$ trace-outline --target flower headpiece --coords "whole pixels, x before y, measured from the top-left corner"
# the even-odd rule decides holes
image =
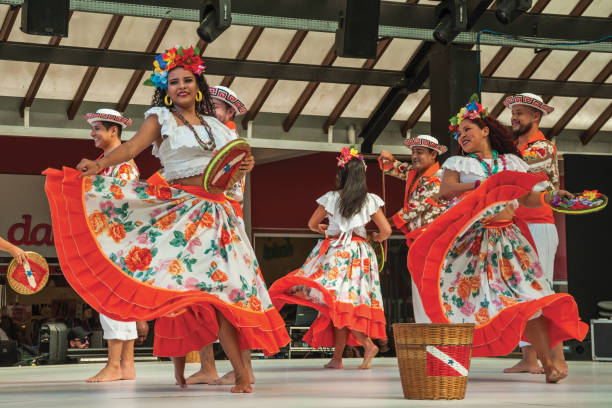
[[[189,48],[177,47],[176,46],[156,56],[153,62],[154,69],[150,77],[143,84],[147,86],[152,86],[164,90],[168,88],[167,79],[168,72],[175,67],[180,66],[198,76],[205,71],[206,67],[203,60],[199,56],[200,53],[198,47],[190,46]]]
[[[357,158],[363,162],[365,158],[359,154],[358,150],[352,147],[343,147],[340,153],[340,156],[337,157],[337,166],[344,168],[347,163],[353,158]]]
[[[478,94],[473,94],[466,106],[461,108],[457,115],[449,119],[449,132],[452,133],[456,141],[458,138],[458,131],[459,125],[464,119],[468,119],[472,120],[477,119],[485,119],[489,114],[487,109],[482,107],[482,106],[479,102]]]

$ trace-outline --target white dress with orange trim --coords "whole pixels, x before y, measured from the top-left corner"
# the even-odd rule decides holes
[[[473,356],[496,356],[510,353],[522,338],[528,320],[542,315],[548,318],[551,345],[572,338],[583,340],[588,328],[580,319],[575,301],[570,294],[554,294],[551,281],[544,275],[526,224],[518,219],[500,222],[492,220],[497,214],[520,197],[532,190],[544,177],[525,173],[527,165],[514,155],[505,155],[507,169],[487,178],[479,162],[469,157],[451,157],[444,163],[445,168],[459,172],[461,182],[472,182],[478,179],[485,180],[477,189],[469,193],[429,225],[428,229],[412,244],[408,257],[409,270],[421,294],[425,310],[432,323],[472,323],[476,325],[473,346]]]
[[[360,211],[349,219],[342,217],[339,212],[339,192],[330,191],[318,199],[317,203],[325,208],[329,219],[328,238],[320,240],[309,255],[302,267],[275,282],[270,288],[270,295],[278,310],[286,303],[309,306],[319,311],[319,315],[313,323],[303,340],[313,347],[325,346],[330,347],[334,345],[333,327],[341,328],[345,327],[364,333],[371,338],[386,339],[386,326],[381,293],[378,266],[373,249],[366,239],[366,231],[365,226],[384,203],[381,198],[374,194],[368,194],[365,204]],[[361,345],[351,333],[346,342],[350,345]]]
[[[47,180],[45,188],[49,199],[59,260],[66,278],[75,290],[94,308],[112,318],[123,321],[156,320],[154,353],[159,356],[181,356],[217,340],[218,326],[215,309],[222,313],[238,330],[242,349],[261,349],[266,354],[274,354],[289,341],[284,322],[271,302],[254,253],[244,228],[244,224],[224,194],[209,194],[201,187],[163,184],[163,180],[148,183],[101,176],[79,178],[79,172],[68,167],[62,170],[46,169]],[[202,171],[214,154],[201,148],[188,128],[177,124],[167,108],[151,108],[144,116],[155,115],[161,126],[164,139],[160,146],[154,146],[154,154],[160,158],[167,179],[186,177]],[[212,135],[202,126],[193,126],[202,140],[213,138],[219,148],[232,139],[232,133],[213,117],[204,117],[210,126]]]

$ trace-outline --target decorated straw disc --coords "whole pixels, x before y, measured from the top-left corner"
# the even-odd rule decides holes
[[[608,200],[607,196],[595,190],[586,190],[581,193],[575,195],[573,199],[554,197],[550,205],[554,211],[566,214],[586,214],[599,211],[606,207]]]
[[[14,291],[20,294],[27,295],[38,293],[46,286],[49,276],[49,267],[44,257],[35,252],[28,251],[26,254],[28,261],[20,265],[14,258],[8,266],[7,279],[9,284]]]
[[[385,249],[383,243],[374,241],[370,236],[369,240],[368,240],[374,251],[374,254],[376,258],[378,266],[378,269],[379,273],[382,271],[385,265],[386,258],[385,253]]]
[[[250,145],[245,141],[241,139],[236,139],[223,146],[214,156],[206,168],[203,175],[203,187],[207,192],[215,194],[223,193],[239,180],[240,176],[237,171],[243,159],[250,155]]]

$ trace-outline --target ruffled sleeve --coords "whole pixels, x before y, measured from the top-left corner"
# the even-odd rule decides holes
[[[150,107],[144,114],[145,120],[150,116],[155,115],[161,127],[161,136],[171,137],[177,133],[177,129],[178,127],[169,109],[164,107]],[[152,154],[157,157],[159,157],[159,149],[156,141],[153,144]]]
[[[529,172],[529,165],[521,158],[513,154],[505,154],[504,156],[506,160],[507,171],[508,170],[522,172]]]
[[[368,218],[369,218],[376,213],[379,209],[385,205],[384,201],[377,195],[372,193],[368,193],[367,200],[365,208],[366,208]]]
[[[471,157],[455,156],[450,157],[443,163],[442,168],[444,170],[450,170],[458,172],[458,173],[471,174],[479,176],[484,176],[484,173],[480,164],[478,160]]]
[[[329,191],[315,201],[320,205],[323,206],[327,213],[333,216],[334,215],[336,203],[338,199],[339,195],[336,191]]]

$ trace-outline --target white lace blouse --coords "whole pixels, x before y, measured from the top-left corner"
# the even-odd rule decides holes
[[[365,203],[359,212],[348,219],[341,216],[339,211],[340,199],[340,194],[336,191],[330,191],[325,194],[316,200],[318,204],[324,207],[328,215],[329,225],[327,232],[327,236],[335,236],[339,235],[338,243],[346,244],[350,242],[353,233],[364,238],[367,236],[365,227],[370,221],[372,216],[377,212],[380,207],[384,206],[384,202],[377,194],[368,193]]]
[[[152,107],[145,112],[145,119],[152,115],[156,116],[161,128],[163,140],[159,146],[154,142],[152,154],[160,159],[163,169],[162,174],[166,180],[173,180],[201,174],[214,155],[214,151],[206,151],[201,148],[192,132],[188,126],[179,126],[170,110],[165,107]],[[207,142],[213,138],[218,149],[237,137],[235,133],[215,118],[205,115],[204,119],[213,131],[211,136],[203,125],[197,125],[193,126],[195,130],[203,141]]]

